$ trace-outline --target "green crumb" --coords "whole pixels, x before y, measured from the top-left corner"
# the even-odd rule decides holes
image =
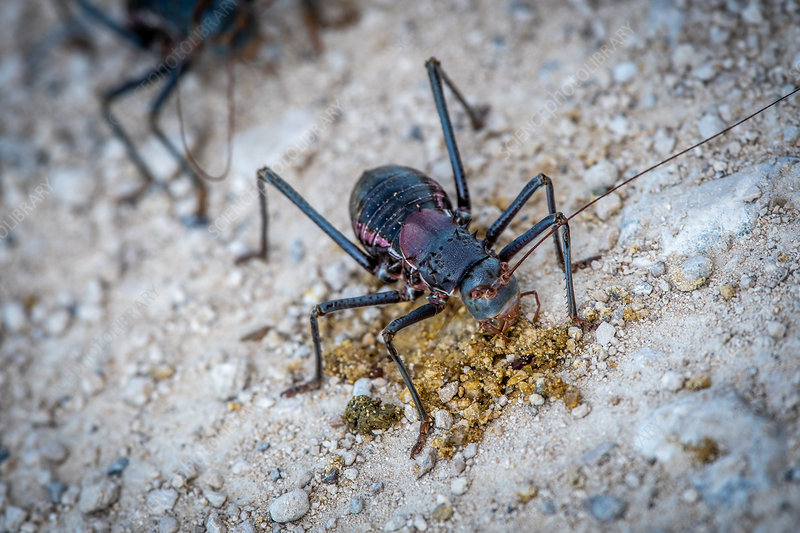
[[[537,496],[539,491],[535,485],[530,484],[516,492],[516,497],[519,502],[524,504],[528,502]]]
[[[736,293],[735,289],[730,284],[726,283],[721,285],[719,291],[723,299],[727,301],[734,297]]]
[[[440,503],[434,510],[432,514],[433,519],[439,521],[445,521],[451,518],[454,512],[453,507],[444,503]]]
[[[707,374],[700,374],[691,377],[685,381],[684,387],[689,390],[697,391],[709,388],[711,385],[711,377]]]
[[[708,437],[703,437],[698,444],[684,444],[684,450],[692,454],[694,461],[703,464],[708,464],[714,462],[721,454],[718,444],[712,439]]]
[[[379,399],[374,399],[365,395],[353,397],[348,403],[342,416],[342,419],[350,430],[362,434],[370,434],[373,430],[378,429],[382,430],[393,426],[400,420],[402,413],[400,408],[390,403],[384,403]]]

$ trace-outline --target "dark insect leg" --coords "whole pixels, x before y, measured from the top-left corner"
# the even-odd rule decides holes
[[[144,87],[150,81],[159,79],[168,73],[168,69],[163,65],[159,65],[139,77],[126,81],[120,85],[107,91],[101,100],[102,114],[114,134],[123,144],[129,157],[144,178],[145,182],[140,188],[123,198],[122,201],[134,203],[154,180],[152,173],[131,140],[127,133],[113,113],[111,107],[115,100],[140,87]]]
[[[383,292],[356,297],[327,301],[314,306],[311,312],[310,318],[313,343],[314,347],[316,364],[314,378],[307,382],[296,385],[282,392],[282,396],[291,397],[300,392],[319,388],[322,380],[322,356],[318,323],[318,317],[336,311],[363,307],[397,303],[407,300],[406,294],[400,291],[387,291]]]
[[[571,251],[570,233],[566,217],[559,212],[547,216],[522,235],[517,238],[499,252],[498,257],[501,261],[508,261],[517,253],[538,236],[554,227],[554,233],[558,236],[564,261],[570,265]],[[569,316],[576,323],[583,322],[577,315],[577,308],[574,293],[571,268],[564,268]]]
[[[122,26],[107,16],[105,12],[87,0],[73,0],[77,4],[85,14],[118,35],[120,37],[131,42],[137,46],[144,48],[145,47],[139,35]]]
[[[518,213],[524,205],[540,187],[544,186],[548,205],[548,213],[551,215],[556,213],[556,209],[552,182],[550,178],[544,174],[540,173],[528,182],[509,206],[491,226],[487,232],[485,240],[490,247],[494,245],[499,236]],[[564,259],[558,237],[554,232],[553,236],[558,262],[562,269],[564,269]]]
[[[411,453],[412,458],[421,451],[425,444],[430,428],[430,420],[413,383],[399,355],[392,342],[393,338],[398,331],[435,315],[444,309],[444,304],[440,302],[424,304],[409,313],[393,321],[383,330],[382,335],[390,355],[397,366],[410,393],[421,421],[419,435],[417,441],[413,447]]]
[[[426,63],[426,68],[428,72],[435,102],[440,119],[447,148],[454,176],[457,194],[457,205],[456,218],[459,224],[467,225],[471,218],[471,204],[463,166],[455,138],[444,95],[442,81],[449,87],[458,100],[464,107],[470,118],[474,129],[480,129],[483,125],[485,117],[488,112],[488,107],[472,108],[446,74],[437,59],[432,57]]]
[[[265,167],[257,172],[257,179],[259,183],[259,192],[261,196],[261,211],[262,223],[261,248],[259,252],[247,254],[237,259],[237,264],[256,257],[266,259],[267,255],[267,224],[266,195],[261,181],[267,182],[273,185],[291,201],[361,266],[371,273],[376,274],[376,262],[374,258],[362,250],[346,237],[313,208],[307,202],[302,196],[271,169]]]
[[[179,164],[180,170],[189,176],[196,191],[197,201],[193,223],[200,224],[206,222],[207,194],[207,187],[205,183],[189,164],[185,157],[165,134],[159,124],[160,114],[164,104],[169,96],[175,89],[180,78],[188,71],[189,61],[184,61],[173,68],[167,70],[165,84],[150,106],[149,119],[149,125],[151,130],[165,148]]]

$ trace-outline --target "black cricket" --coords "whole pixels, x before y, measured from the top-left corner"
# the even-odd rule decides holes
[[[316,364],[314,379],[284,391],[285,397],[319,387],[322,380],[322,362],[318,317],[340,310],[412,301],[428,292],[427,303],[390,322],[382,332],[389,354],[397,366],[412,397],[421,422],[418,439],[411,452],[412,458],[424,447],[430,427],[428,414],[392,341],[398,331],[440,313],[451,296],[458,290],[467,309],[485,329],[501,334],[517,321],[520,313],[520,297],[532,294],[538,300],[535,291],[521,292],[513,273],[521,261],[511,268],[508,262],[527,245],[545,232],[552,231],[558,260],[565,274],[568,312],[572,321],[583,324],[577,315],[572,279],[570,264],[570,235],[566,217],[556,210],[552,181],[542,173],[529,181],[515,199],[489,228],[484,239],[469,231],[471,204],[464,170],[444,96],[443,82],[448,86],[467,112],[475,129],[482,127],[487,108],[471,107],[443,70],[438,60],[430,58],[426,65],[453,172],[457,194],[457,205],[455,209],[441,185],[418,170],[398,165],[383,166],[364,172],[353,190],[350,200],[350,213],[353,229],[363,249],[350,241],[306,202],[300,194],[268,167],[257,172],[262,221],[260,251],[237,258],[237,264],[255,257],[267,259],[267,209],[265,183],[272,184],[296,205],[361,266],[385,282],[404,281],[403,289],[323,302],[313,308],[310,317]],[[545,190],[549,214],[498,252],[492,250],[499,236],[535,192],[541,188]]]

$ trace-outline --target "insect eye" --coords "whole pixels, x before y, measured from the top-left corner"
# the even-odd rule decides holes
[[[475,289],[471,292],[470,296],[474,299],[478,299],[482,297],[483,295],[483,291],[479,289]]]

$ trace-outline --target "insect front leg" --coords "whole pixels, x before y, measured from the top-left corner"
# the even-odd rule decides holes
[[[407,293],[395,290],[361,296],[328,301],[315,305],[312,309],[310,318],[312,337],[315,355],[315,373],[313,378],[306,382],[293,386],[282,392],[282,396],[291,397],[298,393],[319,388],[322,380],[322,354],[318,323],[318,317],[323,316],[332,312],[350,309],[396,303],[408,300]]]
[[[444,81],[465,109],[470,118],[472,125],[475,130],[481,129],[489,109],[488,106],[474,107],[470,106],[457,88],[443,70],[439,61],[432,57],[426,63],[426,68],[428,72],[435,103],[439,115],[446,144],[454,176],[457,194],[457,202],[456,221],[462,225],[467,225],[471,219],[471,207],[469,193],[464,170],[444,96],[443,85]]]
[[[566,217],[559,212],[547,216],[522,235],[518,237],[499,252],[497,257],[502,261],[508,261],[538,236],[547,231],[552,229],[558,240],[563,259],[566,264],[571,264],[571,246],[569,226]],[[584,328],[588,325],[577,316],[577,308],[575,300],[571,268],[564,268],[568,309],[570,319]]]
[[[430,428],[430,419],[415,387],[392,341],[397,332],[418,322],[434,316],[443,310],[446,303],[440,300],[431,300],[430,302],[415,309],[403,316],[390,322],[383,331],[382,335],[390,356],[397,366],[405,384],[410,393],[420,419],[420,428],[417,440],[411,451],[412,458],[422,450],[426,442]]]

